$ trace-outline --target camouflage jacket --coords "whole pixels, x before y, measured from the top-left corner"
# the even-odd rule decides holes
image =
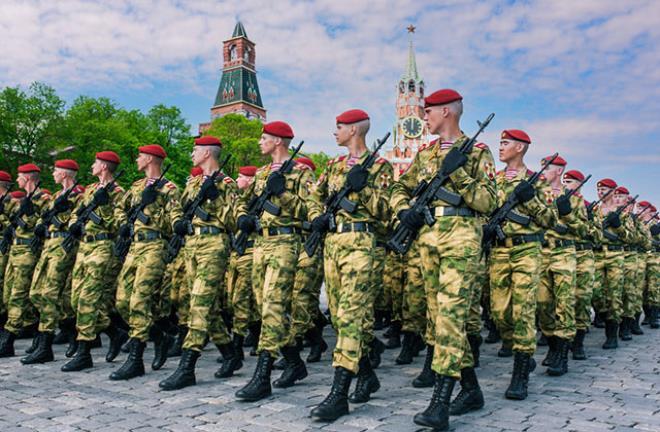
[[[196,214],[192,220],[193,227],[206,227],[210,226],[215,227],[231,232],[235,229],[234,206],[238,196],[238,189],[235,182],[231,177],[219,175],[216,179],[216,185],[219,192],[219,197],[212,201],[207,199],[199,207],[209,215],[206,221]],[[181,196],[181,208],[185,209],[186,205],[197,197],[206,177],[202,175],[191,178],[188,182]],[[169,217],[172,223],[179,219],[175,215],[174,218]]]
[[[38,222],[41,212],[48,204],[51,198],[51,195],[42,191],[38,191],[33,195],[32,200],[34,210],[34,214],[31,216],[22,216],[21,219],[25,225],[18,225],[15,232],[15,238],[29,239],[33,237],[34,228]],[[7,203],[5,205],[5,212],[7,216],[7,225],[14,214],[18,213],[21,203],[28,198],[23,198],[18,200],[12,199]]]
[[[621,213],[621,226],[617,228],[609,227],[607,229],[603,229],[603,223],[608,214],[616,210],[616,207],[610,208],[604,207],[602,203],[594,208],[594,221],[601,230],[602,235],[602,245],[619,245],[624,242],[629,241],[630,237],[627,220],[628,218],[625,213]]]
[[[99,225],[90,218],[85,225],[84,230],[84,235],[89,235],[106,234],[115,235],[119,227],[119,224],[114,214],[114,209],[121,200],[124,193],[124,189],[116,183],[113,190],[109,191],[110,201],[108,204],[97,207],[94,213],[101,219]],[[69,226],[78,221],[78,211],[92,202],[95,192],[105,186],[99,183],[95,183],[86,187],[85,191],[79,199],[76,208],[72,213]]]
[[[48,228],[49,232],[65,231],[73,214],[73,210],[77,207],[79,201],[82,197],[85,188],[77,185],[68,197],[68,200],[71,204],[70,209],[56,214],[52,219]],[[38,224],[43,222],[43,216],[45,212],[52,210],[55,202],[64,192],[64,190],[60,190],[55,193],[47,206],[45,206],[38,221]]]
[[[650,228],[646,225],[638,218],[634,216],[633,220],[636,232],[637,241],[636,246],[646,251],[650,250],[652,246],[652,237],[650,232]]]
[[[134,233],[147,230],[152,231],[158,231],[167,236],[171,233],[174,222],[182,218],[182,212],[180,204],[180,194],[177,186],[171,181],[164,179],[164,184],[160,187],[158,195],[155,202],[145,207],[143,212],[146,217],[142,220],[136,219],[133,229]],[[130,189],[124,195],[115,210],[115,217],[120,225],[126,223],[132,208],[139,206],[142,200],[142,194],[148,183],[148,179],[144,178],[134,182]]]
[[[566,188],[562,186],[558,194],[552,193],[555,198],[553,208],[558,222],[550,229],[545,232],[546,238],[549,238],[578,241],[588,234],[588,217],[586,208],[583,199],[576,194],[570,198],[570,203],[572,208],[570,213],[560,217],[556,205],[556,198],[566,193]]]

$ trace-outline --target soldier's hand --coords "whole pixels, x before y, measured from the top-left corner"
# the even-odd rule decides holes
[[[604,222],[605,226],[609,227],[618,228],[621,226],[621,220],[619,216],[620,215],[615,212],[611,212],[606,217]]]
[[[12,227],[7,227],[3,232],[3,241],[8,244],[9,244],[13,241],[13,237],[14,233]]]
[[[467,156],[462,153],[457,147],[453,147],[445,157],[442,163],[442,173],[447,176],[466,164],[468,160]]]
[[[93,196],[93,200],[94,204],[98,207],[99,206],[107,205],[110,201],[110,197],[108,192],[105,188],[101,188],[95,192]]]
[[[118,235],[123,238],[129,238],[131,235],[131,228],[129,224],[122,224],[119,229],[118,231]]]
[[[535,195],[535,190],[533,186],[526,180],[522,180],[514,189],[514,193],[521,204],[529,201],[533,199]]]
[[[277,171],[275,171],[269,175],[266,185],[266,189],[270,194],[274,196],[278,196],[282,194],[285,190],[286,180],[283,174]]]
[[[570,199],[564,195],[561,196],[556,199],[556,205],[558,210],[559,216],[563,216],[567,215],[571,212],[572,208],[570,201]]]
[[[48,229],[45,224],[39,224],[35,226],[34,231],[34,235],[39,238],[43,238],[47,237]]]
[[[238,228],[242,231],[248,234],[252,232],[256,229],[256,225],[257,225],[255,217],[250,215],[243,215],[238,218],[237,223]]]
[[[210,176],[202,185],[202,190],[204,198],[213,201],[219,197],[219,192],[215,183],[216,182],[210,181]]]
[[[75,222],[70,226],[68,231],[73,237],[78,239],[82,237],[84,225],[80,222]]]
[[[652,236],[656,236],[656,235],[660,234],[660,224],[654,224],[650,229],[650,233],[651,231]]]
[[[157,198],[158,194],[158,190],[154,187],[150,186],[147,186],[143,191],[141,195],[141,200],[144,205],[149,205],[155,202]]]
[[[368,181],[369,171],[361,165],[357,165],[353,166],[347,175],[347,183],[351,190],[355,192],[358,192],[362,190],[366,187]]]
[[[311,223],[311,227],[312,231],[318,232],[320,233],[324,233],[328,231],[330,226],[330,218],[331,216],[327,214],[323,214],[313,219]]]
[[[20,205],[20,212],[24,215],[29,217],[30,216],[34,215],[35,211],[34,206],[31,200],[26,198],[24,199],[23,199]]]
[[[188,223],[184,220],[178,220],[173,224],[173,229],[174,233],[180,236],[186,236],[188,233]]]
[[[67,211],[71,208],[71,202],[68,200],[58,200],[56,199],[53,206],[57,213],[61,213]]]
[[[594,220],[594,216],[593,211],[588,208],[587,209],[587,217],[590,222],[592,222]]]
[[[424,226],[424,216],[412,209],[406,209],[400,211],[397,216],[403,225],[415,231],[419,229]]]

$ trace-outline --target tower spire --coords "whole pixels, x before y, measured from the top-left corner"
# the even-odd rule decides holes
[[[406,72],[404,79],[409,80],[420,81],[419,76],[417,68],[413,42],[413,35],[416,28],[412,24],[407,27],[409,38],[409,43],[408,58]]]

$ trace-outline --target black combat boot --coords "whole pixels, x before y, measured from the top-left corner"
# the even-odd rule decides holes
[[[618,346],[618,339],[617,335],[618,331],[618,323],[613,320],[607,320],[605,326],[606,342],[602,345],[602,349],[616,349]]]
[[[198,351],[188,349],[184,349],[178,366],[174,373],[164,380],[159,383],[160,388],[166,391],[177,390],[189,386],[195,385],[196,383],[195,369],[196,363],[201,353]]]
[[[461,386],[461,390],[455,399],[451,402],[450,409],[450,415],[461,415],[476,410],[481,409],[484,405],[484,398],[478,382],[476,373],[474,368],[465,368],[461,370],[461,378],[460,382]]]
[[[245,360],[244,359],[244,354],[243,349],[245,337],[241,335],[235,334],[234,333],[232,341],[234,348],[236,354],[241,361]]]
[[[529,378],[529,374],[535,369],[536,363],[530,354],[516,351],[514,358],[514,366],[511,381],[509,386],[505,393],[506,399],[521,400],[526,399],[528,394],[527,391]]]
[[[594,327],[599,328],[605,328],[606,317],[606,313],[600,312],[601,313],[596,313],[594,319],[593,323]]]
[[[568,352],[571,342],[570,340],[558,337],[554,337],[556,345],[556,354],[553,358],[551,364],[548,365],[547,374],[551,376],[561,376],[567,373],[568,369],[567,367],[568,361]]]
[[[380,389],[380,383],[376,375],[371,366],[367,356],[363,356],[359,362],[359,370],[357,376],[357,381],[355,390],[349,397],[349,401],[352,403],[365,403],[370,400],[370,395]]]
[[[26,365],[31,364],[51,362],[54,358],[52,348],[54,337],[55,337],[53,332],[45,332],[38,334],[39,341],[34,351],[29,355],[21,359],[21,363]]]
[[[586,334],[586,330],[582,329],[578,329],[571,348],[572,352],[572,358],[575,360],[586,360],[587,358],[584,348],[584,339]]]
[[[127,332],[112,323],[103,331],[110,337],[110,342],[108,350],[105,359],[106,362],[111,362],[119,355],[122,345],[128,340],[128,336]]]
[[[660,307],[656,306],[652,306],[651,309],[651,316],[649,319],[649,324],[650,328],[655,329],[656,329],[660,328]]]
[[[69,343],[66,350],[65,355],[68,359],[74,356],[77,351],[78,347],[77,335],[77,331],[74,323],[73,331],[70,335]]]
[[[500,348],[497,353],[497,356],[501,358],[507,358],[513,356],[513,352],[512,347],[513,347],[513,343],[512,341],[508,341],[502,340],[502,344]]]
[[[407,331],[403,332],[403,339],[400,352],[398,356],[395,360],[396,364],[403,365],[412,363],[414,355],[414,345],[415,341],[414,339],[415,333]]]
[[[434,353],[434,345],[427,345],[427,350],[423,367],[422,371],[420,373],[412,382],[413,387],[418,388],[423,388],[432,387],[434,383],[435,376],[432,368],[432,364]]]
[[[151,366],[153,371],[159,370],[165,363],[167,359],[167,354],[170,348],[174,343],[174,338],[165,331],[163,329],[163,325],[155,324],[150,327],[149,335],[154,343],[154,357]]]
[[[387,316],[387,312],[382,310],[375,310],[374,315],[374,321],[373,330],[377,331],[383,329],[389,325],[389,320]]]
[[[449,425],[449,407],[451,397],[456,380],[452,377],[435,374],[434,381],[434,388],[430,403],[426,410],[414,416],[414,422],[419,425],[431,428],[437,431],[443,431],[448,429]]]
[[[252,344],[252,348],[250,351],[250,356],[257,356],[258,352],[258,346],[260,338],[261,332],[261,321],[259,321],[249,326],[251,327],[250,328],[250,333],[254,334],[255,341],[253,346]]]
[[[75,318],[68,318],[63,320],[60,324],[60,331],[54,340],[53,344],[57,344],[57,338],[63,338],[62,344],[70,344],[72,340],[75,340],[76,336],[76,328],[75,326],[76,322]]]
[[[59,324],[59,330],[55,336],[53,342],[54,345],[60,345],[65,344],[69,342],[69,339],[67,333],[65,321],[67,320],[62,320]]]
[[[28,325],[20,329],[16,335],[16,339],[31,339],[35,337],[38,333],[38,321],[36,322]]]
[[[16,338],[15,334],[5,329],[2,329],[0,335],[0,358],[11,357],[15,355],[14,346],[14,342]]]
[[[293,386],[295,382],[304,379],[308,374],[305,363],[300,356],[300,349],[296,346],[288,346],[282,347],[281,351],[286,361],[286,367],[280,377],[273,382],[273,386],[277,388],[287,388]]]
[[[369,345],[370,349],[368,354],[371,365],[373,369],[377,369],[381,362],[381,356],[385,349],[383,342],[378,339],[375,335],[373,339]]]
[[[348,403],[348,393],[353,376],[352,372],[342,367],[336,367],[333,382],[331,390],[327,397],[317,406],[311,411],[310,415],[315,418],[325,421],[333,421],[342,416],[348,414],[349,410]]]
[[[129,353],[127,358],[123,365],[117,370],[110,374],[109,378],[112,380],[125,380],[144,375],[145,371],[143,359],[143,354],[147,343],[134,338],[131,338],[128,343],[129,345]]]
[[[263,350],[259,354],[256,367],[252,378],[246,386],[236,392],[235,396],[239,399],[251,402],[260,400],[271,395],[272,391],[270,380],[273,362],[273,358],[268,351]]]
[[[549,366],[553,363],[558,351],[557,338],[553,336],[546,336],[548,349],[546,356],[542,362],[542,366]]]
[[[245,347],[255,347],[258,343],[259,338],[260,334],[260,322],[258,321],[248,325],[248,333],[245,339],[244,344]]]
[[[242,359],[238,353],[233,342],[221,345],[216,345],[221,354],[223,359],[222,366],[215,372],[214,376],[217,378],[227,378],[233,376],[234,371],[241,369],[243,365]]]
[[[62,366],[61,371],[66,372],[79,371],[93,367],[93,363],[91,353],[90,355],[91,342],[82,340],[78,342],[78,347],[76,352],[73,358],[68,362]]]
[[[650,306],[646,304],[645,304],[641,307],[643,307],[644,318],[641,323],[642,326],[649,325],[649,320],[651,313],[652,306]]]
[[[401,331],[402,325],[400,321],[393,321],[389,328],[389,332],[385,344],[385,349],[393,349],[401,347]]]
[[[177,334],[173,343],[168,351],[167,356],[168,358],[177,357],[181,356],[182,350],[182,346],[186,336],[188,332],[188,327],[184,325],[179,325]]]
[[[627,317],[623,317],[619,329],[619,333],[618,333],[621,340],[626,341],[632,340],[631,325],[632,318]]]
[[[497,343],[501,340],[499,332],[494,322],[491,318],[490,320],[486,321],[486,327],[487,327],[489,331],[487,336],[485,339],[485,343],[488,344],[492,344]]]
[[[630,329],[632,334],[635,335],[643,335],[644,333],[640,326],[640,321],[641,313],[637,313],[634,318],[631,318],[630,324],[631,328]]]
[[[319,362],[323,353],[328,349],[328,346],[322,335],[322,329],[318,329],[320,328],[316,326],[308,330],[306,334],[308,340],[310,344],[310,351],[308,355],[306,360],[308,363],[312,363]]]
[[[474,362],[474,369],[480,366],[479,359],[480,361],[480,346],[482,343],[482,338],[480,334],[468,334],[467,337],[471,350]]]
[[[35,351],[40,342],[41,338],[41,332],[37,331],[34,337],[33,337],[31,345],[25,351],[26,354],[30,354]]]
[[[549,341],[550,337],[549,337],[544,334],[542,332],[537,342],[537,346],[549,346]]]

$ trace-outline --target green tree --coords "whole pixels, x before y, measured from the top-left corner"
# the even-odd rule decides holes
[[[208,130],[204,132],[204,135],[211,135],[219,138],[223,144],[223,151],[232,155],[231,166],[225,170],[230,176],[235,177],[240,166],[252,165],[261,166],[268,162],[268,158],[262,155],[259,146],[259,141],[262,131],[262,123],[257,119],[250,120],[243,116],[238,114],[227,114],[229,115],[214,119]]]

